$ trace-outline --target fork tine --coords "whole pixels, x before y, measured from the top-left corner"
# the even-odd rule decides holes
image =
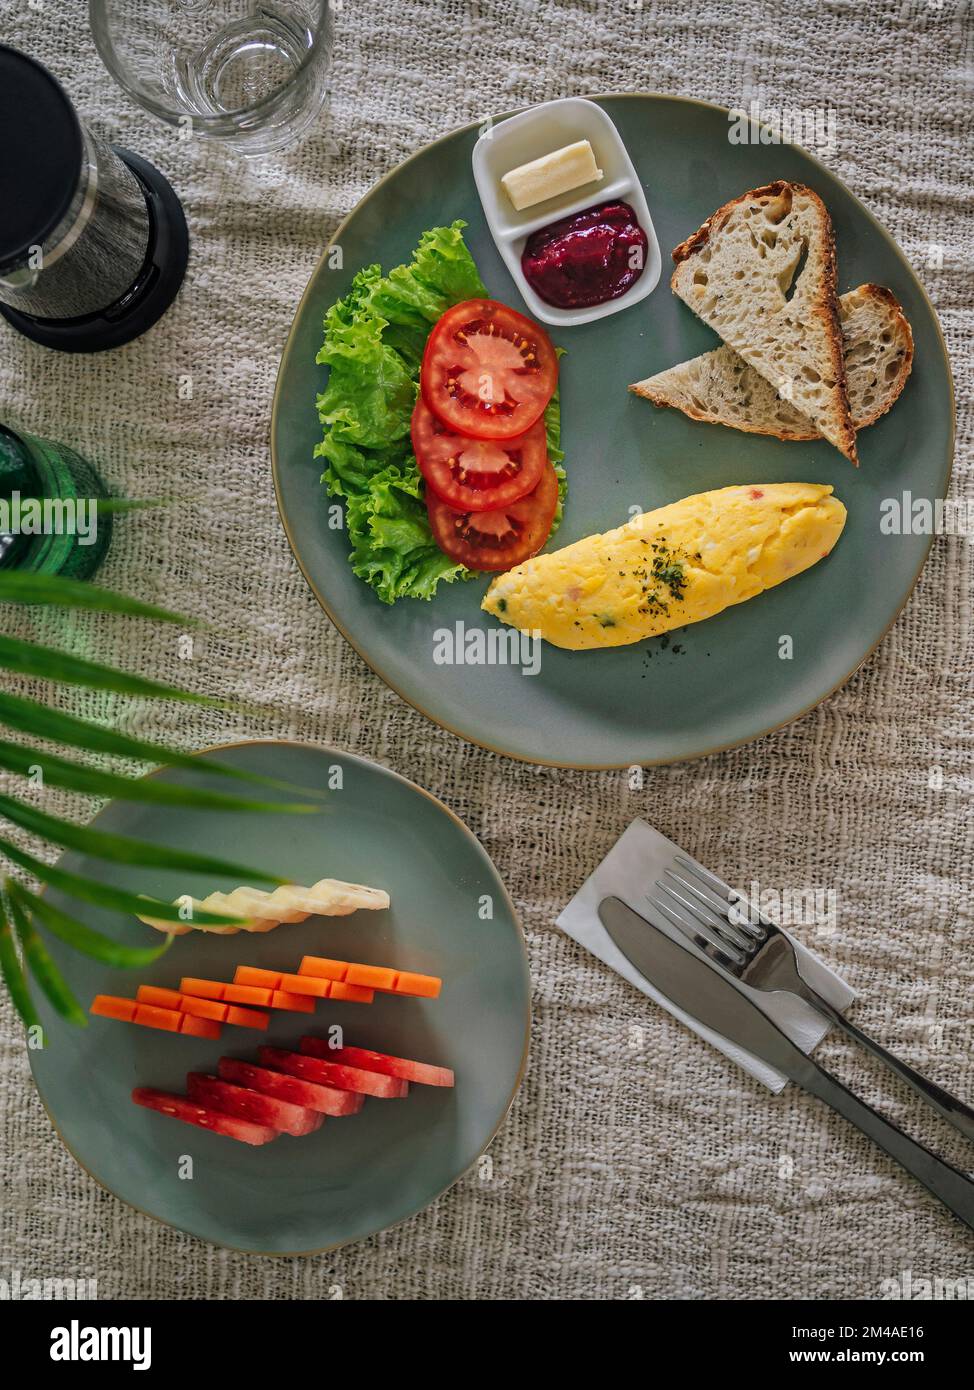
[[[673,925],[709,956],[736,974],[747,964],[747,957],[720,935],[697,919],[688,920],[684,917],[676,914],[668,905],[657,896],[646,895],[649,902]]]
[[[707,869],[693,861],[681,853],[676,853],[674,857],[674,862],[695,875],[711,888],[722,900],[729,901],[732,890],[729,885]]]
[[[732,906],[735,900],[741,901],[741,895],[715,873],[694,862],[681,853],[675,853],[671,861],[697,876],[721,901],[721,906]],[[757,919],[762,927],[772,927],[776,924],[758,908]]]
[[[757,943],[754,938],[743,931],[725,917],[718,916],[705,905],[702,899],[696,900],[677,890],[664,882],[657,880],[655,886],[674,899],[683,906],[685,910],[720,934],[721,936],[746,954],[753,953]],[[668,869],[663,873],[685,889],[689,888],[680,877]]]
[[[758,912],[758,923],[752,921],[750,915],[740,914],[740,920],[731,921],[730,912],[737,906],[736,897],[738,902],[743,900],[713,875],[708,875],[716,883],[720,883],[726,892],[726,897],[721,898],[719,908],[693,881],[667,870],[676,881],[706,904],[712,911],[716,911],[727,920],[732,927],[736,927],[754,942],[762,942],[766,936],[766,927],[772,925],[762,913]],[[686,865],[688,870],[702,874],[708,873],[676,855],[676,862]]]

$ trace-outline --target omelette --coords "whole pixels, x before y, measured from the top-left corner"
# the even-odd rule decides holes
[[[636,517],[620,527],[533,558],[496,577],[488,589],[481,608],[505,622],[568,650],[586,650],[630,644],[707,618],[755,596],[814,565],[829,554],[844,528],[847,512],[828,486],[804,483],[738,485],[696,494]]]

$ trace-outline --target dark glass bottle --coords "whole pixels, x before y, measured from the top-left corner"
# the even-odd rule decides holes
[[[98,569],[109,546],[113,527],[111,509],[102,505],[112,497],[100,476],[90,463],[70,447],[0,426],[0,567],[42,574],[58,574],[77,579],[87,579]]]

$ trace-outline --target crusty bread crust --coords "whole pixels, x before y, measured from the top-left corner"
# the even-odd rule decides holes
[[[695,401],[691,384],[694,380],[693,368],[701,369],[715,359],[730,359],[744,367],[743,361],[727,344],[629,387],[632,392],[661,408],[675,408],[695,420],[788,441],[803,441],[823,438],[817,428],[793,406],[788,412],[794,419],[786,423],[778,419],[779,428],[772,427],[770,410],[755,406],[751,416],[740,406],[740,400],[714,394],[708,399],[709,409]],[[857,371],[857,392],[853,392],[850,368],[846,369],[854,427],[858,431],[872,424],[889,410],[900,395],[911,372],[914,348],[911,327],[894,295],[886,288],[868,282],[840,297],[840,322],[845,352],[858,349],[863,340],[861,330],[850,337],[845,318],[869,300],[881,305],[880,322],[892,337],[892,358],[897,367],[895,379],[885,378],[876,390],[877,382],[865,384],[876,392],[871,401]],[[890,353],[883,353],[883,343],[876,343],[881,364],[888,372]],[[756,378],[755,368],[747,367],[745,372]],[[774,394],[770,383],[766,383],[767,392]]]
[[[859,287],[859,293],[882,302],[891,310],[896,323],[896,331],[902,337],[904,348],[899,377],[894,390],[864,422],[865,426],[871,424],[889,411],[901,393],[911,372],[914,358],[914,340],[911,326],[896,298],[888,288],[870,283]]]
[[[809,314],[822,322],[830,363],[830,373],[835,381],[841,417],[837,423],[837,446],[857,467],[856,438],[849,407],[838,305],[834,231],[828,211],[818,194],[808,186],[778,180],[746,192],[722,206],[705,221],[700,228],[676,247],[672,253],[675,266],[671,279],[671,287],[682,299],[687,297],[680,290],[680,281],[686,273],[685,264],[701,252],[709,240],[719,232],[737,207],[747,201],[769,197],[787,201],[786,215],[795,194],[808,198],[816,205],[823,234],[823,272],[819,291],[811,303]]]

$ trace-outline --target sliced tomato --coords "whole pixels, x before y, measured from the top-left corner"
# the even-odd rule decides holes
[[[542,476],[547,456],[544,422],[538,421],[525,434],[502,440],[486,440],[456,433],[443,424],[419,397],[412,418],[412,441],[418,465],[428,487],[444,502],[462,511],[490,510],[504,506],[533,491]]]
[[[483,439],[507,439],[523,434],[539,420],[556,387],[558,374],[557,355],[546,333],[524,316],[496,301],[486,299],[465,301],[448,310],[434,326],[425,349],[420,378],[422,394],[430,410],[452,430]]]
[[[541,480],[532,493],[502,508],[492,511],[462,512],[447,505],[428,491],[426,501],[431,528],[437,544],[446,555],[474,571],[500,571],[509,569],[534,555],[545,543],[550,533],[558,501],[558,481],[553,466],[547,461]]]

